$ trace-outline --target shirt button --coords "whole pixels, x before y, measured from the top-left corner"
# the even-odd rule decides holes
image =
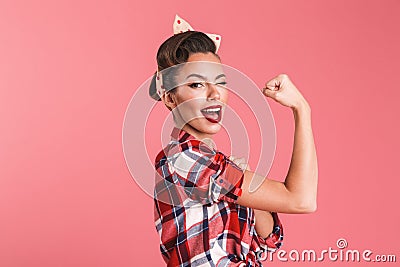
[[[222,183],[223,183],[223,179],[220,179],[219,182]]]

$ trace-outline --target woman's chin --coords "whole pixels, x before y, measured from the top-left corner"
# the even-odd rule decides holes
[[[198,131],[208,134],[214,134],[218,133],[221,129],[221,124],[217,122],[213,122],[209,121],[206,119],[202,119],[199,121],[199,125],[195,125],[198,127],[196,127]]]

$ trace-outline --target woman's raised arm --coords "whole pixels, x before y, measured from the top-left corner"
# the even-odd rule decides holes
[[[294,115],[295,127],[293,151],[290,166],[284,182],[275,181],[267,178],[260,187],[254,192],[249,192],[249,186],[252,179],[263,179],[260,175],[247,170],[245,172],[242,187],[242,195],[237,199],[238,204],[261,210],[285,213],[305,213],[314,212],[316,207],[318,172],[317,159],[311,123],[311,109],[307,102],[290,80],[287,75],[281,74],[268,82],[263,92],[267,96],[282,104],[291,108]]]

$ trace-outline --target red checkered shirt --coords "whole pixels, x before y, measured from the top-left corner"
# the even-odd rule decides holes
[[[204,143],[188,133],[178,128],[174,128],[171,135],[171,141],[157,156],[155,161],[156,177],[154,192],[154,212],[156,228],[160,237],[160,248],[162,256],[168,266],[262,266],[260,255],[267,251],[271,253],[281,246],[283,238],[283,229],[277,213],[272,212],[274,223],[273,232],[266,238],[259,236],[255,230],[255,221],[254,210],[236,203],[242,191],[243,172],[240,168],[221,152],[210,148]]]

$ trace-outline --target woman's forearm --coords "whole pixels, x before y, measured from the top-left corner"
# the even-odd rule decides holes
[[[304,101],[296,107],[292,108],[295,121],[295,127],[293,151],[289,170],[285,180],[285,184],[288,190],[296,196],[295,198],[296,204],[300,210],[309,211],[314,211],[316,208],[318,173],[317,159],[311,123],[311,110],[307,102]]]

